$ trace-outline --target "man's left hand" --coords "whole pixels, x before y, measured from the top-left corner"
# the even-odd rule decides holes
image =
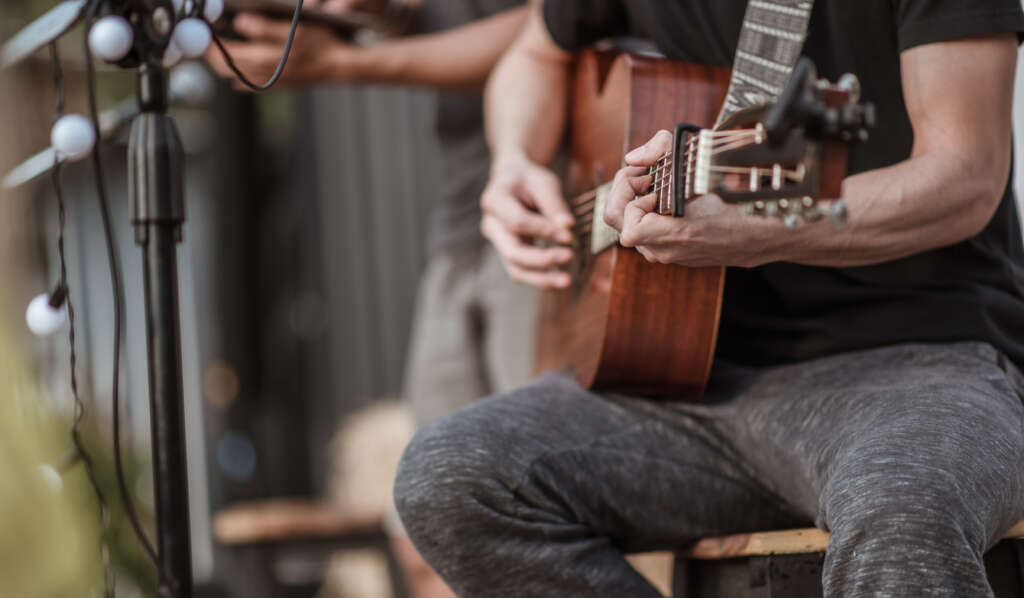
[[[687,203],[684,219],[657,214],[657,196],[653,193],[637,196],[648,190],[652,182],[647,170],[671,150],[673,139],[672,133],[663,130],[658,132],[649,142],[626,155],[626,166],[617,173],[604,213],[605,222],[620,232],[620,244],[626,247],[633,247],[650,262],[671,263],[693,267],[714,266],[753,266],[771,261],[768,255],[769,242],[778,232],[779,224],[745,217],[738,208],[725,204],[715,195],[700,196]]]
[[[304,87],[320,83],[357,81],[360,77],[358,57],[361,49],[344,41],[327,28],[319,25],[300,24],[297,30],[288,62],[278,84],[287,87]],[[277,68],[290,30],[290,21],[269,18],[253,13],[240,13],[234,19],[233,28],[246,39],[242,41],[225,41],[224,45],[241,72],[254,82],[261,83],[269,79]],[[206,59],[217,73],[228,78],[234,77],[217,48],[212,46],[207,52]]]

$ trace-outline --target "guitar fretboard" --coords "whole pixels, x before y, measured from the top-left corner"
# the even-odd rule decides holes
[[[813,6],[813,0],[751,0],[746,11],[739,41],[729,91],[716,124],[720,124],[737,111],[750,106],[770,103],[778,99],[802,51]]]

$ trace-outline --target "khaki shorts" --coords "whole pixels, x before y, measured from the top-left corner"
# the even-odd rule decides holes
[[[404,396],[411,406],[418,425],[425,425],[480,398],[510,390],[529,382],[533,368],[534,338],[538,291],[509,279],[495,250],[489,244],[455,254],[440,254],[432,258],[420,283],[404,382]]]

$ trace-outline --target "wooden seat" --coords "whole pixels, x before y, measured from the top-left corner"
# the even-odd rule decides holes
[[[214,537],[223,544],[232,545],[294,541],[300,539],[349,538],[359,536],[379,535],[383,533],[383,516],[370,514],[348,514],[339,510],[337,506],[327,503],[304,499],[273,499],[235,504],[216,513],[213,518]]]
[[[236,559],[264,562],[269,558],[274,570],[270,575],[273,587],[245,587],[239,595],[254,596],[309,596],[321,583],[320,574],[309,580],[300,580],[290,574],[282,578],[281,571],[308,569],[307,564],[315,561],[317,572],[323,571],[331,554],[338,550],[367,549],[375,551],[386,560],[388,581],[394,598],[404,598],[409,594],[386,532],[383,514],[346,512],[330,502],[295,498],[278,498],[239,503],[221,510],[215,514],[212,521],[214,536],[219,543],[230,548]]]
[[[696,543],[688,550],[677,555],[673,577],[673,598],[813,598],[822,596],[821,575],[829,534],[819,529],[804,529],[751,533],[704,539]],[[1005,535],[1003,541],[985,555],[986,570],[997,598],[1018,598],[1024,595],[1024,519]]]
[[[683,554],[688,558],[706,560],[768,555],[803,554],[825,552],[828,544],[829,534],[816,528],[742,534],[703,539]],[[1024,519],[1015,525],[1003,538],[1007,539],[1024,538]]]

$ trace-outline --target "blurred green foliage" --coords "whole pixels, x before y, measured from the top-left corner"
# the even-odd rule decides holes
[[[0,323],[0,527],[5,533],[0,535],[0,595],[33,598],[89,597],[88,587],[98,590],[102,587],[101,524],[99,506],[81,461],[63,474],[61,489],[50,487],[41,467],[59,464],[71,450],[70,419],[54,411],[35,385],[30,368],[19,359]],[[155,586],[155,572],[129,525],[118,494],[109,433],[94,419],[87,417],[82,436],[95,465],[96,474],[110,510],[111,523],[108,534],[112,562],[121,588],[133,586],[148,594]],[[143,469],[138,461],[126,459],[125,465],[129,488],[133,488]],[[151,527],[151,517],[145,508],[140,514],[145,527]]]
[[[0,595],[34,598],[58,598],[89,595],[84,589],[96,586],[101,580],[99,567],[99,522],[94,501],[82,499],[89,491],[78,475],[66,477],[63,489],[54,491],[39,468],[44,464],[58,462],[66,444],[59,422],[45,414],[40,396],[4,332],[0,326],[0,477],[0,529],[5,530],[0,536]]]

